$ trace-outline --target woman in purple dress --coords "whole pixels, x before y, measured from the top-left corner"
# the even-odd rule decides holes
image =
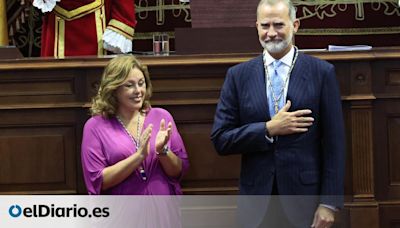
[[[118,56],[110,61],[104,71],[98,93],[92,101],[91,111],[92,117],[86,122],[83,132],[83,137],[81,150],[84,179],[89,194],[150,195],[175,195],[182,194],[179,182],[189,165],[187,154],[181,137],[170,113],[163,109],[150,107],[150,100],[152,88],[147,67],[143,65],[133,56]]]

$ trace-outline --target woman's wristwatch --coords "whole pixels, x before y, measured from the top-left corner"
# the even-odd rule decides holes
[[[156,154],[159,156],[166,156],[167,155],[169,151],[169,147],[166,145],[165,145],[162,150],[161,152],[156,151]]]

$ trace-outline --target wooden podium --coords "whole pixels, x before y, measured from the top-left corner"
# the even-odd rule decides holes
[[[259,0],[240,1],[238,0],[222,0],[218,1],[212,0],[204,0],[200,1],[191,1],[190,5],[191,9],[192,24],[192,28],[175,28],[175,48],[177,54],[205,54],[228,53],[259,53],[262,49],[259,42],[255,23],[256,21],[256,10]]]

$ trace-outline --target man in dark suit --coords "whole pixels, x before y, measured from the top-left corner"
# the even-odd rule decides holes
[[[334,66],[327,62],[299,52],[293,44],[293,37],[299,28],[300,22],[295,15],[295,10],[290,0],[261,0],[258,6],[256,23],[260,42],[264,49],[263,54],[249,61],[236,65],[228,70],[217,108],[211,138],[219,155],[242,154],[242,164],[240,180],[240,193],[246,195],[306,195],[317,196],[317,201],[307,200],[313,211],[306,227],[330,227],[334,221],[334,211],[343,206],[345,139],[340,94],[336,79]],[[293,211],[293,205],[290,206],[282,199],[282,207],[285,212]],[[263,209],[254,211],[256,214],[265,213],[267,205]],[[289,218],[291,225],[295,226],[301,223]],[[253,200],[258,204],[263,201]],[[294,214],[287,213],[289,217]]]

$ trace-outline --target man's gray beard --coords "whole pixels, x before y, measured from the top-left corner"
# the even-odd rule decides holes
[[[280,41],[274,42],[276,41],[264,42],[266,41],[262,42],[262,44],[263,48],[267,50],[270,53],[279,53],[284,51],[289,45],[293,37],[293,34],[291,34],[287,39]]]

